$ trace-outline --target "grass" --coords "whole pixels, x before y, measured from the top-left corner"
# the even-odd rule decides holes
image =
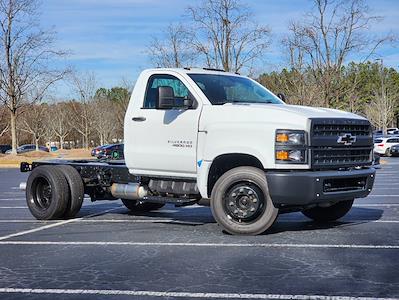
[[[90,154],[90,150],[80,149],[73,149],[71,150],[60,150],[48,153],[43,151],[34,151],[16,155],[10,154],[6,155],[4,154],[0,154],[0,168],[18,168],[21,162],[25,162],[32,163],[33,161],[55,159],[94,159]]]

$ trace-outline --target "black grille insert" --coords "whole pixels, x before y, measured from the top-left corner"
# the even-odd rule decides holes
[[[339,167],[348,166],[358,166],[370,164],[372,157],[372,149],[368,148],[334,148],[317,148],[312,150],[312,158],[313,166],[319,167],[336,166],[341,166]]]
[[[367,181],[367,177],[356,177],[352,178],[338,178],[328,179],[324,180],[323,185],[323,192],[327,193],[332,192],[351,191],[360,190],[364,190],[366,186]]]

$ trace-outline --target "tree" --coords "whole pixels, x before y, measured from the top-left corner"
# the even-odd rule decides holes
[[[82,137],[82,146],[87,149],[88,149],[90,143],[89,138],[93,128],[92,126],[94,123],[93,113],[91,104],[94,100],[96,94],[97,88],[97,83],[96,78],[94,73],[89,73],[75,74],[77,73],[71,75],[71,82],[73,91],[76,95],[79,101],[80,102],[72,101],[69,106],[71,109],[69,121],[70,126],[80,133]]]
[[[194,50],[203,56],[208,67],[219,68],[226,70],[224,71],[238,72],[245,68],[250,71],[253,67],[253,64],[264,55],[264,51],[269,45],[270,30],[267,27],[261,26],[255,22],[251,11],[238,0],[202,0],[198,6],[192,6],[188,7],[188,12],[193,24],[191,29],[193,37],[193,44]]]
[[[0,137],[1,137],[8,132],[9,128],[9,123],[7,118],[6,117],[6,107],[0,107]]]
[[[158,37],[153,37],[151,42],[147,49],[149,55],[152,62],[158,67],[174,68],[188,67],[194,62],[196,55],[194,51],[189,47],[192,43],[192,34],[181,24],[170,24],[163,33],[164,37],[160,40]]]
[[[39,4],[37,0],[0,0],[0,99],[6,106],[10,113],[10,125],[12,141],[12,152],[16,154],[17,142],[16,121],[18,113],[24,105],[40,101],[45,93],[52,84],[64,77],[66,71],[53,68],[52,60],[64,55],[66,52],[54,50],[54,42],[55,32],[43,30],[38,26],[38,10]]]
[[[39,151],[39,141],[46,135],[46,131],[48,127],[47,119],[48,113],[48,104],[43,104],[37,105],[33,104],[25,107],[25,111],[21,115],[21,119],[18,123],[18,127],[20,130],[32,135],[33,140],[36,146],[36,151]]]
[[[381,18],[368,15],[368,9],[363,0],[350,0],[346,1],[332,0],[314,0],[315,8],[305,19],[299,22],[292,23],[289,28],[291,32],[290,36],[285,40],[285,44],[289,51],[291,67],[301,72],[305,69],[310,70],[316,84],[322,90],[322,105],[326,107],[335,106],[347,92],[352,93],[357,87],[357,81],[349,87],[342,84],[342,68],[348,57],[354,53],[361,55],[363,61],[369,59],[380,45],[393,39],[392,35],[374,38],[367,32],[371,25]]]
[[[53,133],[59,140],[60,149],[64,149],[64,142],[66,137],[71,133],[72,127],[69,122],[70,116],[67,104],[62,102],[60,103],[54,104],[50,107],[50,111],[49,113],[52,117],[49,123],[50,128]]]
[[[376,128],[381,128],[385,134],[387,129],[392,123],[395,115],[395,111],[398,107],[399,95],[399,77],[397,73],[393,70],[388,70],[383,67],[382,61],[381,60],[380,76],[380,80],[378,81],[379,85],[378,89],[375,90],[372,99],[366,107],[366,115]]]
[[[111,142],[114,137],[115,139],[118,126],[117,120],[115,117],[115,113],[114,104],[111,100],[107,99],[97,99],[91,103],[93,115],[93,126],[97,133],[99,138],[100,144],[101,145],[107,144]]]

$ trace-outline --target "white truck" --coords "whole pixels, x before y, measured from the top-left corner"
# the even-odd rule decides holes
[[[27,203],[33,215],[38,219],[72,218],[80,210],[84,194],[90,195],[92,201],[120,199],[133,212],[160,209],[166,202],[179,206],[195,204],[210,205],[215,220],[227,233],[255,235],[265,232],[274,222],[279,213],[302,211],[307,217],[320,222],[333,221],[342,217],[351,209],[354,198],[366,197],[371,191],[374,181],[372,128],[368,120],[355,114],[331,109],[288,105],[263,86],[250,78],[218,70],[185,68],[181,69],[152,69],[143,71],[136,82],[125,117],[124,140],[124,160],[86,161],[69,161],[55,160],[21,164],[21,171],[32,171],[25,185]]]

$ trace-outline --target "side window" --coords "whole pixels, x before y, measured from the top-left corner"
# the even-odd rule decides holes
[[[167,86],[172,88],[174,92],[175,99],[182,99],[188,98],[189,92],[186,86],[177,78],[171,75],[154,75],[150,77],[148,82],[146,91],[145,96],[143,108],[156,108],[156,103],[158,95],[158,87]]]

